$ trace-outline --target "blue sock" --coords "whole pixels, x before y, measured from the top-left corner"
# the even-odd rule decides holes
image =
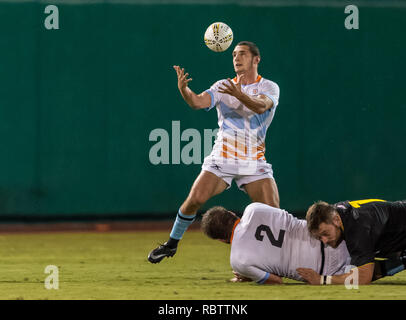
[[[392,276],[404,270],[405,270],[405,266],[404,265],[400,265],[398,266],[393,268],[389,270],[387,270],[387,274],[388,276]]]
[[[403,257],[399,257],[401,258],[390,259],[384,260],[380,262],[381,264],[381,271],[383,276],[392,276],[406,269],[403,261]]]
[[[196,215],[186,215],[182,214],[180,210],[179,210],[174,224],[170,235],[170,238],[177,240],[180,240],[187,229],[193,222],[195,219]]]
[[[386,271],[387,275],[389,276],[393,276],[401,271],[405,270],[405,266],[402,264],[396,267],[394,267]]]

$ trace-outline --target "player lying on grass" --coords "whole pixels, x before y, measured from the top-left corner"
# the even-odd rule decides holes
[[[333,205],[321,201],[314,204],[309,208],[306,216],[308,228],[311,235],[333,248],[339,248],[345,239],[351,258],[350,264],[358,268],[359,284],[367,284],[376,279],[387,275],[391,276],[405,269],[406,265],[406,201],[389,202],[377,199],[367,199],[369,200],[348,201],[337,203]],[[314,268],[299,270],[299,274],[311,284],[317,284],[319,276]],[[344,283],[349,274],[343,274],[331,277],[332,284],[340,284]],[[377,264],[376,258],[386,258]]]
[[[231,244],[230,262],[236,276],[235,281],[252,280],[261,284],[282,284],[281,276],[296,280],[305,281],[297,272],[297,268],[302,267],[318,270],[320,280],[320,275],[331,275],[344,273],[346,265],[348,265],[350,258],[344,242],[336,249],[325,248],[322,242],[311,237],[307,229],[306,221],[298,219],[284,210],[259,203],[254,203],[247,206],[241,219],[236,215],[222,207],[213,207],[203,215],[201,227],[204,233],[211,238]]]
[[[246,207],[241,219],[231,212],[222,207],[214,207],[207,211],[203,216],[201,227],[204,233],[211,238],[231,244],[230,262],[233,269],[235,278],[231,280],[235,282],[244,281],[255,281],[261,284],[282,284],[282,277],[307,282],[317,285],[335,283],[330,281],[336,277],[341,277],[347,269],[351,269],[350,257],[344,240],[334,248],[330,246],[325,246],[323,242],[316,239],[309,234],[306,220],[299,220],[284,210],[259,203],[253,203]],[[391,274],[384,271],[389,261],[375,261],[376,266],[373,278],[375,280]],[[312,282],[307,276],[303,276],[304,271],[312,271]]]

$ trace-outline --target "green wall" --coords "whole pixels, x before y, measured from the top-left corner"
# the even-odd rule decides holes
[[[234,31],[235,41],[250,40],[258,43],[262,56],[259,74],[278,83],[281,91],[279,107],[267,135],[267,159],[272,163],[281,198],[281,206],[291,211],[302,211],[315,200],[335,201],[375,197],[391,200],[405,199],[406,163],[405,41],[406,7],[360,6],[360,30],[344,29],[344,6],[252,6],[233,4],[178,4],[152,5],[106,3],[77,5],[58,3],[60,30],[45,30],[45,3],[27,2],[18,3],[0,2],[0,217],[111,216],[127,215],[157,217],[175,213],[186,196],[193,181],[200,171],[200,164],[152,165],[149,160],[149,150],[157,142],[149,141],[149,133],[158,127],[171,131],[172,121],[180,121],[181,129],[194,128],[200,131],[217,128],[217,111],[194,111],[188,108],[178,92],[174,64],[182,65],[192,76],[191,88],[199,93],[221,78],[233,76],[231,50],[217,54],[206,49],[202,37],[207,26],[214,21],[225,21]],[[218,204],[240,211],[249,203],[248,197],[233,185],[232,189],[212,199],[204,208]]]

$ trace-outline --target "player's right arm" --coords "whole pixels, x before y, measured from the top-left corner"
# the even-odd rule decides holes
[[[188,86],[188,84],[193,78],[188,78],[189,74],[184,72],[184,68],[180,68],[179,66],[173,66],[177,74],[178,82],[178,88],[182,96],[185,101],[191,108],[196,109],[204,109],[210,107],[211,103],[211,95],[207,92],[203,92],[199,94],[194,93]]]
[[[268,278],[263,282],[261,283],[264,284],[272,285],[279,284],[283,284],[282,278],[274,274],[269,274]],[[233,270],[234,278],[230,279],[231,282],[248,282],[253,281],[252,279],[244,276],[234,271]]]
[[[260,283],[263,284],[274,285],[277,284],[283,284],[283,282],[282,278],[274,274],[269,273],[266,280],[263,282]],[[231,282],[248,282],[253,281],[251,278],[244,276],[234,271],[233,270],[234,278],[230,279]]]
[[[248,263],[237,262],[239,263],[232,265],[235,278],[231,281],[236,282],[253,281],[259,284],[282,284],[283,282],[281,277],[275,274],[268,272]]]

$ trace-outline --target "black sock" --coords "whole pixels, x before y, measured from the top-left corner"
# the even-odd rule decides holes
[[[179,240],[175,239],[174,239],[170,237],[168,241],[166,243],[169,248],[174,249],[172,248],[177,248],[177,247]]]

